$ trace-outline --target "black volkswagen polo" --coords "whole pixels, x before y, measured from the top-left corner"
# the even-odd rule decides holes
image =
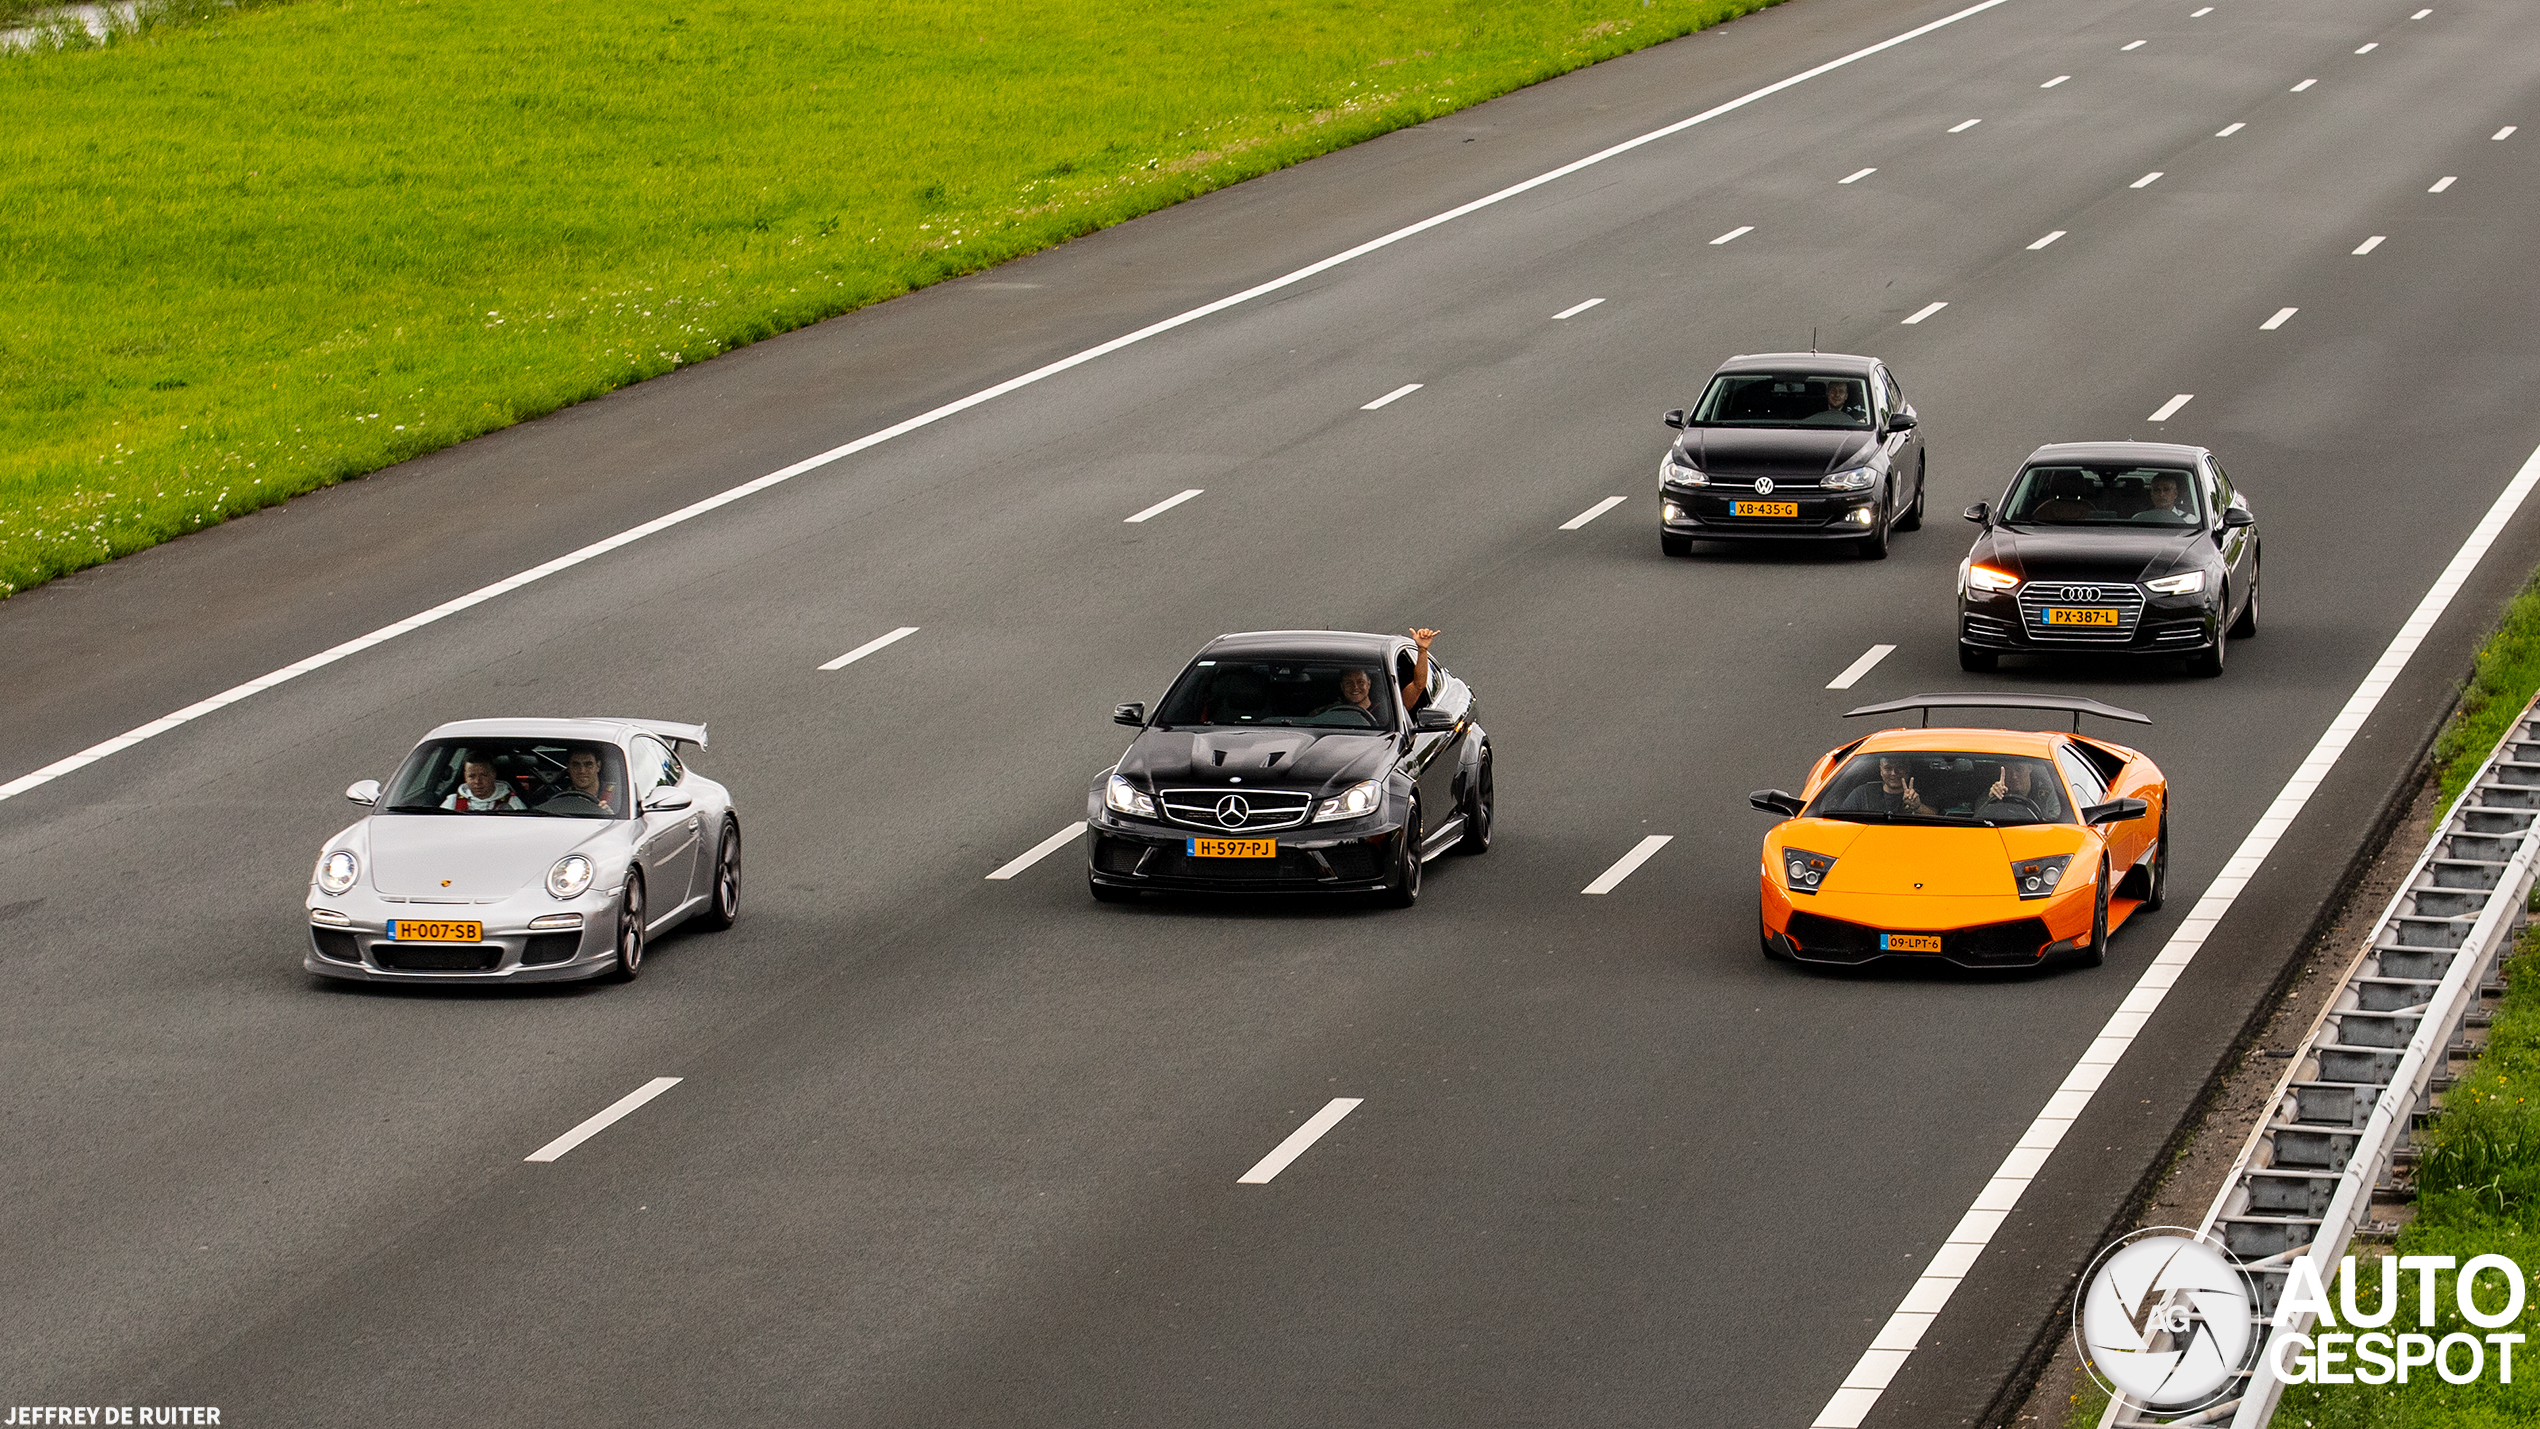
[[[1683,430],[1661,463],[1661,547],[1668,556],[1688,555],[1695,540],[1794,539],[1849,541],[1871,560],[1887,555],[1891,531],[1914,531],[1923,516],[1925,456],[1915,414],[1893,374],[1876,359],[1841,354],[1785,353],[1734,357],[1714,374],[1694,407],[1667,412],[1666,425]]]
[[[1964,514],[1984,528],[1961,567],[1958,598],[1960,663],[1967,671],[1991,671],[2005,652],[2096,652],[2185,656],[2192,672],[2220,675],[2232,640],[2254,636],[2259,621],[2260,539],[2253,509],[2208,450],[2194,446],[2116,441],[2042,446],[2027,459],[1998,505],[1978,503]]]
[[[1423,862],[1451,851],[1481,853],[1490,846],[1494,803],[1491,749],[1471,689],[1434,659],[1417,703],[1406,711],[1401,697],[1416,670],[1417,646],[1401,637],[1326,631],[1280,631],[1220,636],[1198,653],[1150,716],[1142,703],[1119,705],[1114,720],[1142,730],[1116,765],[1095,778],[1088,804],[1089,883],[1096,899],[1116,903],[1145,890],[1247,891],[1370,890],[1403,907],[1417,899]]]

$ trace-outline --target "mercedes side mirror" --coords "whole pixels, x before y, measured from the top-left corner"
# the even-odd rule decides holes
[[[2084,823],[2089,826],[2098,826],[2140,818],[2147,815],[2149,806],[2145,800],[2134,798],[2121,798],[2083,808],[2080,812]]]
[[[690,808],[693,802],[690,796],[676,789],[663,789],[642,804],[644,812],[674,812]]]
[[[1980,501],[1964,509],[1964,519],[1981,525],[1987,521],[1990,513],[1988,503]]]
[[[1686,412],[1682,409],[1670,409],[1663,417],[1664,424],[1669,428],[1682,429],[1686,424]]]
[[[1918,424],[1915,415],[1905,412],[1897,412],[1890,417],[1887,426],[1888,433],[1900,433],[1914,429]]]
[[[1797,818],[1804,807],[1802,800],[1797,796],[1782,790],[1768,789],[1752,792],[1749,796],[1750,805],[1759,811],[1776,814],[1786,818]]]
[[[2254,514],[2245,508],[2231,507],[2225,509],[2220,520],[2220,527],[2226,530],[2250,527],[2255,524]]]
[[[352,802],[367,806],[375,806],[382,791],[380,782],[375,779],[364,779],[354,783],[345,790],[345,797]]]
[[[1438,733],[1452,731],[1458,724],[1456,717],[1447,711],[1433,705],[1419,709],[1413,716],[1413,730],[1420,733]]]
[[[1145,723],[1145,707],[1142,702],[1128,702],[1117,705],[1112,717],[1115,723],[1135,727],[1143,727]]]

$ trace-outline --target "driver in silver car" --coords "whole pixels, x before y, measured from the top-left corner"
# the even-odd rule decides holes
[[[614,816],[621,812],[616,784],[601,779],[601,761],[597,752],[589,749],[576,749],[569,755],[566,765],[569,787],[557,795],[559,799],[577,796],[596,804],[602,812]]]

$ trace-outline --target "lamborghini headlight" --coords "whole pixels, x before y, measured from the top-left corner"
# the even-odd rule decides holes
[[[1363,816],[1375,810],[1380,803],[1382,790],[1380,781],[1368,780],[1352,786],[1333,797],[1323,800],[1315,811],[1314,822]]]
[[[594,867],[589,857],[578,854],[570,854],[557,861],[551,868],[546,879],[546,886],[551,895],[560,900],[572,899],[584,892],[593,881]]]
[[[1811,894],[1818,891],[1836,860],[1831,857],[1793,848],[1784,848],[1780,859],[1786,885],[1791,892]]]
[[[2048,897],[2054,893],[2072,856],[2062,855],[2048,858],[2021,860],[2013,863],[2012,872],[2018,894],[2023,900]]]
[[[2206,572],[2201,569],[2145,582],[2146,588],[2155,594],[2168,595],[2178,595],[2200,593],[2206,586]]]
[[[1105,804],[1111,811],[1151,818],[1155,817],[1156,811],[1153,798],[1139,790],[1124,778],[1115,774],[1107,779],[1105,789]]]
[[[339,850],[325,855],[318,868],[316,880],[323,891],[331,895],[339,895],[348,891],[355,883],[358,873],[358,860],[351,851]]]

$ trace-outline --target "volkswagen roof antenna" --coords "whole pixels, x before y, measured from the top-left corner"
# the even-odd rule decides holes
[[[1811,355],[1818,355],[1818,329],[1812,326],[1811,341]]]

